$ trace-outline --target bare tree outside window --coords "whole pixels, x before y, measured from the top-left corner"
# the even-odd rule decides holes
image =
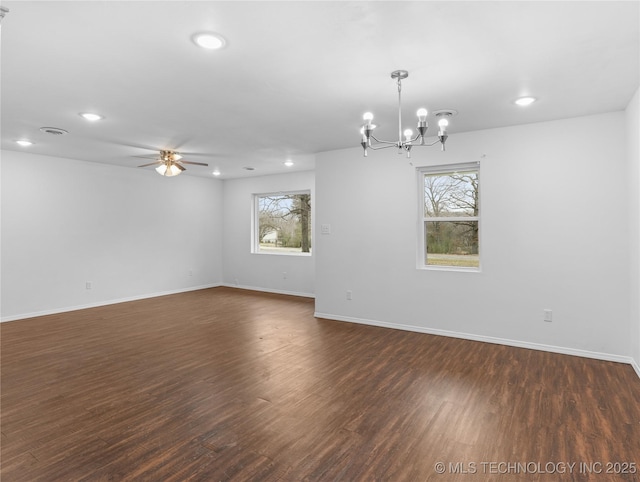
[[[257,233],[256,252],[281,254],[302,253],[311,253],[311,193],[281,193],[256,195]]]
[[[480,268],[479,251],[479,172],[477,167],[471,169],[467,168],[458,170],[421,170],[422,182],[423,213],[424,261],[426,266],[445,266],[471,268]]]

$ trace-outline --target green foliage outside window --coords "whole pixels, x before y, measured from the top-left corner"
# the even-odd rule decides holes
[[[425,241],[425,265],[465,267],[479,268],[479,178],[477,168],[473,170],[427,173],[423,177],[424,183],[423,188],[424,210],[423,217]]]
[[[285,194],[261,195],[257,197],[258,231],[258,252],[285,253],[311,253],[311,197],[309,193],[292,193]]]

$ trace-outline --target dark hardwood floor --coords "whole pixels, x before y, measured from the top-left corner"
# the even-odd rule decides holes
[[[629,365],[313,318],[314,300],[220,288],[181,294],[1,324],[1,481],[223,481],[627,481],[640,481],[640,380]]]

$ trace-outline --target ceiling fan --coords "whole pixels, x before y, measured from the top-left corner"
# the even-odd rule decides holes
[[[154,165],[157,165],[156,170],[160,175],[167,176],[177,176],[186,170],[183,164],[197,165],[204,166],[209,166],[205,163],[186,161],[182,160],[182,156],[177,152],[170,150],[160,150],[160,158],[151,163],[141,165],[137,167],[146,167]]]

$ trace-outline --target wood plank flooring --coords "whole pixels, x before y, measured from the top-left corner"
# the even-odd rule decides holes
[[[1,481],[455,481],[640,481],[640,381],[629,365],[313,318],[314,300],[223,288],[199,291],[1,324]]]

